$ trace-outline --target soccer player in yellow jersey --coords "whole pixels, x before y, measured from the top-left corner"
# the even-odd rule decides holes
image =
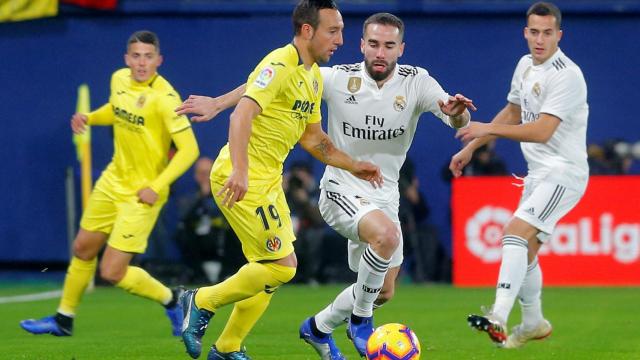
[[[379,168],[373,164],[356,161],[335,147],[321,126],[320,105],[323,87],[317,62],[327,62],[342,42],[343,21],[335,3],[330,0],[304,0],[299,2],[293,13],[294,35],[293,42],[268,54],[249,76],[244,96],[239,102],[231,116],[228,144],[222,148],[211,172],[211,187],[216,201],[241,241],[243,250],[248,262],[228,279],[216,285],[187,291],[181,300],[185,316],[182,335],[187,351],[191,357],[198,358],[201,353],[201,339],[211,318],[220,307],[234,302],[234,309],[221,335],[208,353],[208,359],[250,359],[242,347],[242,342],[268,305],[275,289],[293,279],[297,262],[292,243],[295,239],[291,223],[290,214],[282,188],[282,169],[284,160],[293,146],[298,143],[320,161],[344,169],[376,186],[383,182]]]
[[[173,336],[179,336],[182,322],[182,310],[178,301],[180,289],[172,290],[153,278],[143,269],[129,265],[134,255],[145,251],[148,237],[167,198],[170,184],[191,166],[200,153],[188,119],[173,112],[181,99],[169,82],[156,72],[162,62],[157,35],[148,31],[138,31],[130,36],[124,58],[128,68],[118,70],[112,74],[109,103],[88,114],[77,113],[72,116],[71,126],[74,133],[82,133],[87,125],[108,125],[114,128],[114,154],[111,162],[103,172],[96,184],[83,215],[73,246],[73,254],[65,279],[62,297],[56,314],[39,320],[28,319],[21,322],[23,328],[33,334],[52,334],[58,336],[70,336],[77,307],[85,290],[96,270],[98,252],[106,245],[100,264],[100,275],[106,280],[130,293],[150,299],[164,305],[172,326]],[[172,140],[178,149],[174,156],[169,162],[168,153]]]

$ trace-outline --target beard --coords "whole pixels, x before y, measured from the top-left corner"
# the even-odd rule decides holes
[[[377,81],[381,81],[385,79],[394,71],[397,61],[389,63],[385,61],[373,60],[375,61],[369,61],[365,59],[365,65],[367,72],[373,80]],[[384,64],[386,67],[385,71],[381,72],[374,70],[374,64]]]

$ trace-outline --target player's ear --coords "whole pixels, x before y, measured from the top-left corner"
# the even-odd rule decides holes
[[[125,64],[129,67],[131,67],[128,54],[126,52],[124,55],[124,60]]]
[[[403,41],[399,46],[399,56],[397,57],[402,57],[404,50],[405,44]]]
[[[160,67],[158,66],[162,65],[163,61],[163,56],[159,54],[158,57],[158,61],[157,66]]]
[[[310,40],[312,39],[314,34],[314,30],[312,26],[309,24],[305,24],[307,23],[301,25],[301,34],[304,40]]]
[[[360,48],[362,54],[364,54],[365,50],[365,41],[362,37],[361,39]]]

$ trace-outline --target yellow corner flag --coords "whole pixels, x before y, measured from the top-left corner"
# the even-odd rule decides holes
[[[91,141],[91,128],[87,125],[83,134],[73,134],[73,141],[76,147],[76,152],[77,158],[81,165],[82,208],[85,208],[91,191],[92,183]],[[81,84],[78,88],[78,94],[76,108],[76,112],[85,114],[90,112],[90,101],[89,88],[87,84]]]

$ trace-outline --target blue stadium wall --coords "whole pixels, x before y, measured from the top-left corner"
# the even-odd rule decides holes
[[[79,14],[26,22],[0,24],[0,97],[2,101],[0,203],[0,262],[65,261],[68,257],[65,199],[65,168],[73,166],[77,177],[78,169],[68,123],[75,106],[77,85],[87,82],[90,87],[93,109],[107,101],[111,71],[123,66],[126,37],[137,29],[151,29],[159,34],[165,61],[160,71],[184,97],[190,94],[219,94],[240,84],[264,54],[292,39],[289,15],[280,13],[170,14],[161,12],[156,14],[109,16]],[[504,105],[513,69],[518,60],[527,50],[523,35],[523,10],[520,6],[516,11],[472,11],[456,13],[412,13],[403,15],[407,27],[405,53],[400,62],[425,67],[450,93],[461,92],[473,99],[478,108],[473,118],[487,121]],[[560,47],[582,67],[588,84],[591,113],[588,142],[601,142],[612,137],[633,141],[640,139],[640,123],[637,119],[640,58],[640,17],[637,12],[578,12],[566,14],[563,24],[565,32]],[[438,227],[442,241],[450,247],[449,208],[449,185],[441,179],[442,168],[461,145],[453,138],[454,132],[430,114],[424,114],[409,154],[416,164],[421,187],[432,208],[431,222]],[[362,57],[359,51],[361,24],[369,11],[345,12],[345,44],[333,58],[331,64],[359,62]],[[194,126],[203,154],[214,157],[226,141],[228,115],[228,111],[212,122]],[[96,178],[110,159],[112,148],[110,130],[96,128],[93,133],[94,174]],[[522,175],[526,170],[518,145],[502,140],[496,148],[512,172]],[[295,149],[288,160],[312,160],[301,149]],[[178,189],[187,189],[191,183],[191,174],[178,182]],[[322,167],[315,163],[316,177],[321,175]]]

